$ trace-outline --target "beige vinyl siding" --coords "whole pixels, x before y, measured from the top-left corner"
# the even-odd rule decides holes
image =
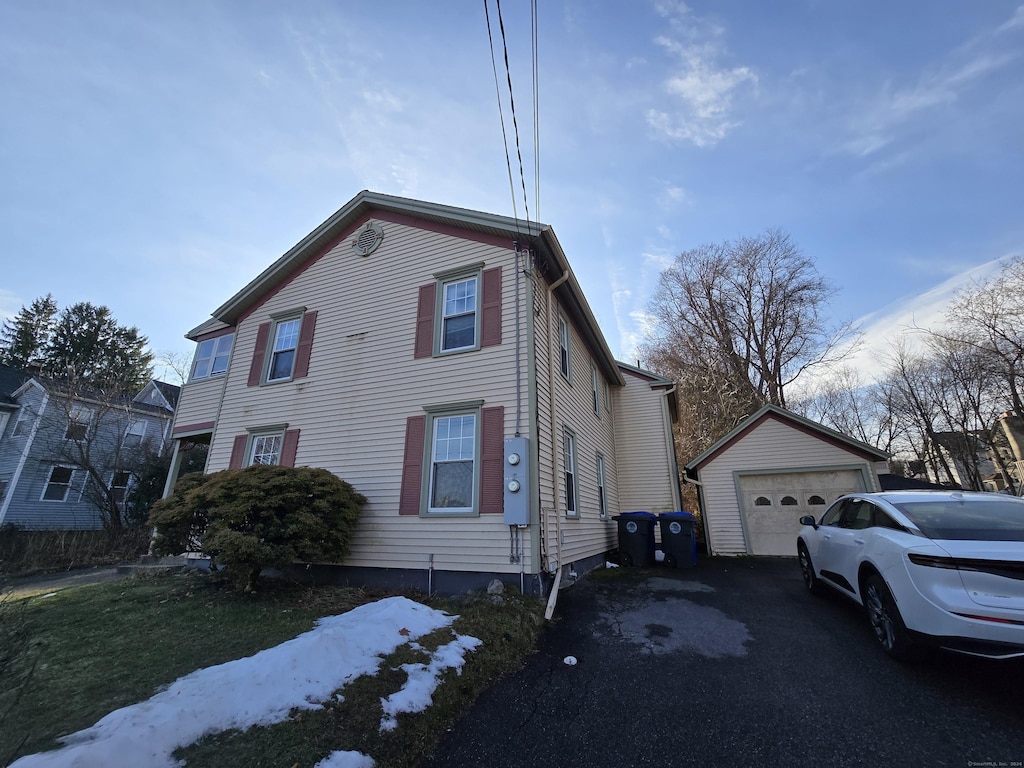
[[[284,424],[300,431],[295,464],[327,468],[350,483],[368,499],[348,563],[355,566],[426,568],[431,554],[437,569],[518,572],[519,564],[509,564],[509,530],[500,514],[488,514],[473,518],[425,518],[397,515],[407,417],[424,414],[423,407],[482,400],[483,407],[504,406],[505,437],[513,436],[515,420],[514,254],[511,245],[504,249],[384,221],[384,240],[368,258],[352,254],[350,235],[238,324],[234,349],[225,383],[226,392],[211,450],[209,471],[227,468],[234,436],[264,426]],[[418,287],[434,280],[433,274],[483,262],[486,268],[502,266],[502,345],[438,357],[413,359]],[[281,313],[301,309],[318,311],[308,378],[251,388],[246,386],[258,325]],[[524,395],[522,430],[526,434],[527,401]]]
[[[614,398],[617,429],[616,449],[621,476],[619,496],[623,511],[647,511],[656,513],[676,510],[678,502],[674,486],[678,483],[674,460],[670,453],[672,444],[664,390],[651,388],[650,381],[627,370],[621,371],[627,386],[618,390]]]
[[[737,495],[734,471],[744,471],[790,469],[797,470],[858,465],[873,467],[873,462],[867,462],[860,456],[773,419],[769,418],[698,470],[702,484],[711,551],[716,554],[746,554],[746,546]]]
[[[225,387],[226,375],[187,383],[182,388],[175,413],[174,422],[176,426],[197,424],[212,421],[216,421]]]
[[[615,545],[616,530],[612,516],[618,512],[617,466],[614,446],[615,414],[602,408],[597,416],[592,407],[591,370],[592,356],[570,319],[564,315],[570,331],[572,360],[570,382],[562,376],[559,365],[558,306],[556,299],[551,301],[552,312],[549,317],[547,297],[542,292],[542,316],[537,321],[538,390],[540,402],[540,474],[544,552],[547,562],[560,561],[563,566],[611,550]],[[566,517],[563,440],[566,428],[571,429],[576,438],[576,473],[578,492],[578,517]],[[604,455],[607,519],[600,519],[597,481],[597,453]],[[552,421],[548,410],[551,388],[547,379],[549,354],[553,363],[551,370],[555,402],[554,437],[551,433]],[[542,283],[538,290],[547,291]]]

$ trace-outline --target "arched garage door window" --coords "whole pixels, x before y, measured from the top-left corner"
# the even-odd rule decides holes
[[[798,505],[798,501],[795,497],[787,495],[783,497],[781,501],[781,505],[786,506],[791,506]]]
[[[754,501],[755,506],[771,506],[771,503],[770,499],[764,496],[758,496]]]

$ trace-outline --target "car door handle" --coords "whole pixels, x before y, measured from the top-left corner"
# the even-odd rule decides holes
[[[824,534],[823,537],[824,539],[829,540],[831,539],[831,535],[829,534]]]
[[[865,544],[865,540],[860,538],[856,538],[852,540],[854,541],[854,543],[861,545]]]

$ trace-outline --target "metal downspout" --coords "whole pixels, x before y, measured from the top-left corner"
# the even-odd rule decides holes
[[[553,331],[558,325],[554,322],[553,301],[553,292],[570,277],[570,273],[568,269],[559,278],[547,287],[547,317],[549,420],[551,439],[552,485],[552,506],[555,522],[555,535],[554,544],[555,556],[552,570],[550,561],[544,564],[546,569],[554,573],[555,577],[546,612],[546,618],[550,618],[554,610],[560,580],[561,566],[561,516],[558,509],[558,451],[557,428],[555,409],[555,393]]]

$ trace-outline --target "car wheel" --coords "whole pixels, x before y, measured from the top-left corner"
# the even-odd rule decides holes
[[[811,558],[805,544],[801,541],[798,545],[798,550],[799,562],[804,582],[807,589],[813,594],[822,594],[825,589],[816,575]]]
[[[901,661],[906,661],[912,658],[914,650],[913,645],[892,594],[882,578],[877,574],[872,574],[865,580],[864,591],[864,603],[876,638],[889,656]]]

